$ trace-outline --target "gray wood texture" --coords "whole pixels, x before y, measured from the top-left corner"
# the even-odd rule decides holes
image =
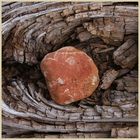
[[[109,2],[104,3],[86,2],[82,3],[76,2],[4,2],[2,5],[2,87],[2,126],[2,136],[8,138],[30,137],[37,138],[62,138],[66,137],[77,138],[86,138],[133,137],[138,137],[138,75],[137,62],[138,54],[137,50],[138,24],[138,7],[137,3],[125,3],[117,2],[118,3]],[[86,52],[89,56],[93,58],[99,69],[99,73],[101,81],[95,93],[91,96],[78,102],[63,106],[57,104],[51,100],[45,82],[44,78],[40,70],[39,64],[44,55],[67,45],[72,45]]]

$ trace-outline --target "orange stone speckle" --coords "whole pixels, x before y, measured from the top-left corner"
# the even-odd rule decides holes
[[[45,77],[48,88],[51,96],[53,100],[57,103],[62,105],[67,104],[89,97],[97,87],[99,83],[98,69],[97,68],[92,59],[85,53],[73,47],[69,46],[60,49],[54,52],[47,54],[43,59],[40,65],[41,69],[42,72]]]

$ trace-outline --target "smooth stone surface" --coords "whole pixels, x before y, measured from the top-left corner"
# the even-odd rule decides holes
[[[93,61],[86,53],[75,48],[70,46],[66,47],[64,47],[54,52],[47,54],[43,59],[40,64],[41,70],[45,78],[48,88],[48,89],[53,100],[57,103],[62,105],[69,104],[76,101],[89,97],[95,90],[97,87],[99,83],[98,69]]]

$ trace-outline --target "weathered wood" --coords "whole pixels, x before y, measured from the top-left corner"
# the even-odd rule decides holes
[[[138,22],[138,10],[137,3],[123,3],[119,2],[115,3],[111,2],[107,3],[83,2],[18,2],[4,2],[2,5],[2,58],[3,65],[2,72],[2,106],[3,137],[37,137],[41,138],[50,137],[60,138],[69,137],[85,138],[102,137],[137,137],[137,131],[134,132],[138,125],[138,87],[137,52]],[[99,69],[99,74],[102,81],[93,95],[87,99],[64,106],[59,105],[53,102],[45,85],[44,79],[41,73],[39,65],[42,58],[48,53],[68,45],[72,45],[88,54],[96,63]]]
[[[134,67],[137,62],[138,58],[138,52],[137,45],[134,40],[130,39],[129,39],[115,51],[113,55],[114,57],[114,62],[118,65],[119,65],[123,68],[130,68],[130,69]]]
[[[104,89],[108,89],[111,85],[114,80],[115,80],[118,75],[118,71],[116,71],[112,69],[111,69],[107,71],[106,71],[103,76],[102,79],[102,83],[101,88]]]
[[[138,127],[126,127],[124,128],[113,128],[111,132],[111,137],[124,138],[122,137],[131,138],[138,138]]]

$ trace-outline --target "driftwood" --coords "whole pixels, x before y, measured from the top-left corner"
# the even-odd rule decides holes
[[[137,3],[116,3],[110,2],[106,3],[84,2],[86,3],[62,2],[4,2],[2,5],[2,75],[2,123],[3,127],[2,131],[3,137],[34,137],[38,138],[53,137],[58,138],[69,137],[86,138],[101,137],[105,138],[112,137],[138,137],[138,88],[137,49],[138,25],[138,7]],[[86,99],[65,106],[61,106],[53,102],[50,97],[42,74],[41,73],[39,65],[44,55],[57,49],[68,45],[72,45],[84,51],[92,58],[93,58],[99,69],[99,73],[101,81],[98,88],[93,95]],[[106,83],[106,78],[108,79],[108,83]],[[127,42],[131,41],[132,45]]]
[[[107,70],[104,74],[102,78],[102,83],[101,88],[104,89],[108,89],[111,85],[114,80],[115,80],[118,75],[119,72],[112,69],[108,70]]]
[[[133,68],[137,62],[138,54],[139,53],[135,53],[138,51],[137,45],[134,40],[130,39],[128,39],[125,43],[116,50],[113,55],[114,55],[114,62],[119,65],[123,68]]]

